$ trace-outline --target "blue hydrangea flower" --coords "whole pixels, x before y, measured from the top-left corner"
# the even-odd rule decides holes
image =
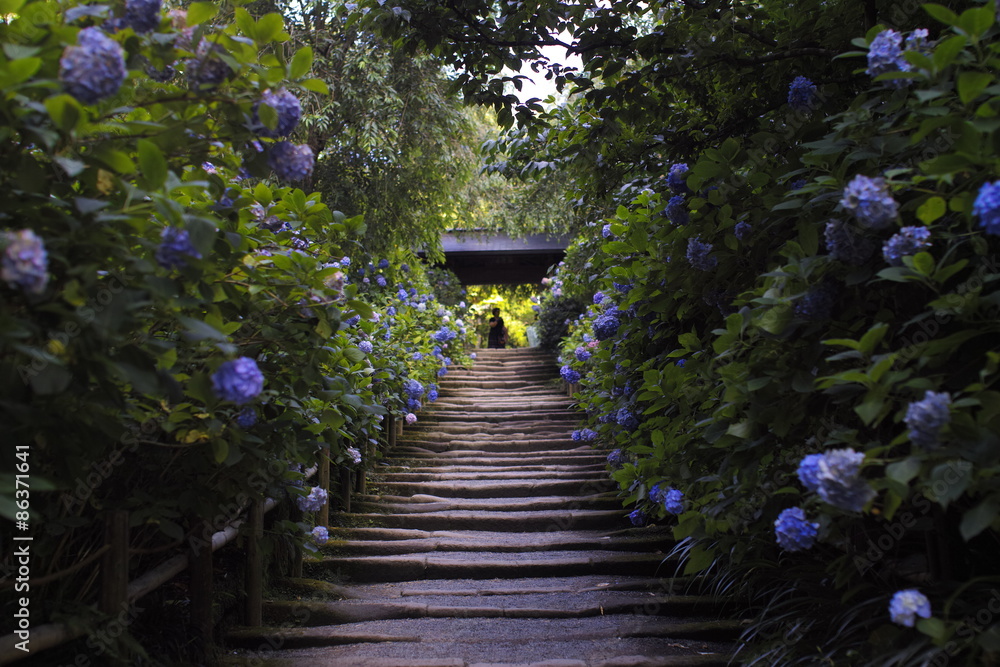
[[[909,226],[903,228],[883,245],[883,256],[888,264],[892,266],[902,266],[902,257],[914,255],[931,245],[930,240],[931,233],[928,228],[921,226]]]
[[[438,388],[433,387],[427,391],[427,399],[429,402],[433,402],[437,400],[439,396]]]
[[[752,234],[752,226],[745,221],[739,221],[734,228],[734,234],[738,240],[743,241],[747,239]]]
[[[615,421],[626,430],[633,431],[639,427],[640,423],[639,419],[627,408],[624,407],[619,409],[615,417]]]
[[[560,372],[561,377],[569,384],[575,384],[579,382],[581,378],[579,372],[566,365],[561,367]]]
[[[252,428],[257,422],[257,414],[255,409],[250,406],[245,406],[237,415],[235,419],[237,425],[244,429]]]
[[[414,398],[410,398],[407,402],[407,409],[412,412],[418,411],[422,404],[418,399]]]
[[[787,551],[797,551],[806,550],[812,547],[818,534],[819,523],[808,522],[804,511],[799,506],[783,510],[775,522],[776,541],[781,548]]]
[[[903,56],[902,41],[902,35],[894,30],[888,29],[879,33],[869,46],[867,73],[873,78],[888,72],[908,72],[913,68]],[[907,83],[907,79],[895,79],[888,82],[895,87],[904,87]]]
[[[19,288],[30,293],[39,294],[43,292],[49,280],[47,251],[41,238],[28,228],[15,232],[5,232],[2,239],[6,245],[0,258],[0,276],[11,288]]]
[[[78,33],[76,46],[66,47],[60,60],[59,77],[69,94],[84,104],[93,104],[116,93],[127,76],[123,50],[120,45],[96,27],[87,27]]]
[[[787,101],[789,105],[793,110],[801,112],[810,112],[816,104],[817,100],[817,87],[811,80],[803,76],[798,76],[790,83]]]
[[[404,393],[411,397],[415,398],[421,396],[424,392],[424,387],[420,382],[411,378],[409,378],[404,381],[403,386]]]
[[[400,270],[404,272],[404,273],[408,273],[410,271],[410,267],[408,264],[404,263],[400,265]]]
[[[794,314],[798,317],[810,321],[816,321],[830,319],[836,301],[837,289],[833,283],[823,282],[810,288],[804,295],[799,298],[794,307]]]
[[[261,136],[272,138],[289,136],[298,124],[301,118],[301,106],[297,97],[284,88],[280,88],[276,93],[268,89],[264,91],[260,100],[253,105],[253,129]],[[267,128],[261,121],[259,115],[260,104],[264,104],[272,108],[277,113],[277,122],[274,129]]]
[[[379,260],[378,264],[378,268],[381,269],[385,269],[389,267],[390,263],[388,259],[383,258]]]
[[[699,237],[689,239],[686,255],[688,261],[693,268],[703,271],[709,271],[715,268],[718,264],[718,258],[711,254],[713,248],[712,244],[702,242]]]
[[[311,489],[309,495],[304,497],[300,496],[296,498],[296,503],[300,510],[304,512],[312,512],[321,511],[327,500],[327,492],[321,488],[316,486]]]
[[[223,363],[211,377],[214,394],[222,400],[228,400],[240,405],[247,403],[260,394],[263,388],[264,378],[255,361],[248,357],[241,357]]]
[[[647,516],[645,512],[641,509],[634,509],[628,516],[629,519],[633,526],[640,527],[646,524]]]
[[[925,449],[934,449],[941,445],[939,437],[940,429],[950,422],[950,410],[951,398],[949,393],[945,392],[938,393],[928,390],[922,400],[910,403],[904,420],[909,429],[909,435],[911,442]]]
[[[384,275],[380,274],[376,276],[376,282],[379,287],[384,287],[387,285],[387,281]]]
[[[859,174],[854,177],[844,190],[840,204],[846,209],[852,212],[861,224],[872,229],[879,230],[887,227],[896,219],[898,207],[889,190],[888,186],[883,178],[872,178]]]
[[[124,18],[126,23],[133,28],[136,33],[144,33],[152,31],[159,27],[161,18],[161,0],[127,0],[125,6],[125,11]]]
[[[161,233],[161,241],[155,252],[156,261],[164,268],[170,270],[185,266],[189,257],[198,259],[202,258],[201,253],[195,249],[186,230],[173,227],[165,227]]]
[[[893,622],[906,627],[914,627],[917,616],[930,619],[931,613],[930,600],[916,589],[905,589],[896,592],[891,599],[889,606],[890,617]]]
[[[609,308],[600,314],[593,322],[593,329],[595,337],[599,340],[606,340],[614,336],[617,332],[620,326],[620,312],[615,308]]]
[[[304,179],[311,175],[314,165],[314,153],[308,144],[295,145],[286,141],[280,141],[271,146],[267,160],[268,166],[273,170],[280,180],[287,181],[296,181]]]
[[[386,310],[387,315],[391,317],[396,316],[397,312],[396,308],[392,306],[388,306]]]
[[[789,183],[789,190],[793,191],[801,189],[807,185],[807,179],[798,179]]]
[[[987,234],[1000,235],[1000,180],[992,183],[985,183],[981,186],[973,206],[973,214],[979,218],[979,226],[983,228]]]
[[[196,90],[210,90],[218,86],[233,75],[233,71],[221,56],[224,52],[221,46],[202,38],[195,50],[196,56],[185,61],[185,70],[189,85]]]
[[[323,526],[316,526],[310,533],[313,540],[317,545],[324,545],[329,539],[328,529]]]
[[[622,467],[626,460],[626,456],[624,452],[620,449],[615,449],[610,452],[607,457],[607,464],[613,469],[618,469]]]
[[[611,239],[614,235],[611,230],[611,224],[609,223],[603,226],[602,230],[602,234],[603,238],[607,239]]]
[[[372,353],[373,349],[372,342],[365,340],[358,342],[358,348],[367,354]]]
[[[689,170],[687,163],[675,163],[670,168],[667,175],[667,185],[672,191],[678,194],[685,194],[690,192],[686,182],[686,178]]]
[[[634,286],[630,283],[622,283],[612,282],[613,286],[619,293],[626,294],[632,290]]]
[[[660,483],[656,483],[648,492],[648,499],[655,504],[659,504],[665,500],[667,492],[667,488],[661,488]]]
[[[578,361],[585,362],[591,358],[591,353],[586,349],[582,347],[577,347],[575,350],[575,356]]]
[[[360,315],[354,315],[346,320],[345,323],[347,327],[352,327],[359,323],[361,318]]]
[[[683,500],[684,494],[679,489],[669,488],[663,501],[664,506],[666,511],[673,514],[680,514],[684,511]]]
[[[605,298],[605,296],[602,292],[598,291],[593,296],[593,303],[598,304],[602,303]]]
[[[797,472],[799,478],[803,485],[809,490],[813,492],[818,492],[820,483],[820,474],[819,463],[823,458],[823,454],[810,454],[803,458],[799,465]]]
[[[860,467],[865,457],[864,453],[856,452],[852,449],[828,450],[818,462],[818,493],[825,502],[846,511],[859,512],[875,495],[867,481],[860,477]]]
[[[598,436],[596,432],[588,428],[574,430],[571,435],[572,440],[577,441],[583,441],[587,442],[595,440]]]
[[[675,195],[669,199],[666,209],[667,217],[674,225],[686,225],[690,221],[690,217],[685,198],[683,195]]]
[[[850,224],[838,219],[831,219],[825,227],[825,238],[827,251],[831,258],[852,265],[861,265],[870,258],[876,245]]]
[[[912,31],[905,41],[905,50],[910,51],[921,52],[928,56],[930,47],[929,38],[929,30],[921,28]]]

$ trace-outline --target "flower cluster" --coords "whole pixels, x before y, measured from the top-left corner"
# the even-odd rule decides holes
[[[946,392],[938,393],[928,390],[922,400],[910,403],[904,420],[909,429],[909,436],[912,443],[925,449],[934,449],[941,445],[939,432],[950,420],[950,412],[951,396]]]
[[[24,229],[16,232],[5,232],[3,238],[6,246],[0,259],[0,276],[11,288],[20,288],[30,293],[41,294],[48,283],[48,256],[42,240],[31,229]]]
[[[752,226],[745,221],[740,221],[735,226],[733,232],[736,238],[741,241],[745,240],[752,234]]]
[[[859,512],[875,495],[867,481],[860,477],[860,467],[865,457],[864,452],[856,452],[850,448],[828,451],[823,454],[815,454],[807,456],[801,461],[798,470],[798,475],[803,485],[811,491],[816,492],[827,503],[846,511]]]
[[[174,227],[165,227],[161,233],[161,241],[155,253],[156,262],[164,268],[169,270],[186,266],[188,258],[201,259],[202,255],[193,245],[190,239],[189,233],[185,230]]]
[[[358,343],[358,348],[367,354],[371,354],[373,351],[373,345],[370,341],[364,340]]]
[[[834,284],[827,282],[823,282],[812,287],[802,296],[797,301],[794,308],[794,314],[798,317],[810,321],[816,321],[830,319],[836,301],[837,290]]]
[[[578,441],[589,442],[597,439],[598,435],[594,430],[587,428],[574,430],[571,435],[573,441]]]
[[[327,501],[327,491],[317,486],[312,488],[308,496],[300,496],[296,498],[296,503],[300,510],[304,512],[313,512],[320,511]]]
[[[617,332],[620,326],[620,311],[613,307],[607,309],[595,318],[592,326],[595,337],[599,340],[606,340],[614,336]]]
[[[87,27],[78,33],[78,45],[66,47],[61,58],[59,77],[66,88],[67,92],[83,104],[93,104],[116,93],[125,79],[127,74],[123,50],[119,44],[95,27]]]
[[[584,347],[580,346],[575,349],[574,353],[575,357],[578,361],[585,362],[589,360],[593,354]]]
[[[301,181],[311,175],[314,165],[314,153],[308,144],[295,145],[285,140],[274,144],[270,149],[267,160],[268,165],[281,181]]]
[[[228,400],[240,405],[247,403],[260,394],[263,388],[264,378],[253,359],[246,357],[241,357],[222,364],[211,377],[214,394],[222,400]]]
[[[902,257],[907,256],[912,256],[931,245],[929,240],[931,235],[930,230],[925,227],[917,226],[908,226],[903,228],[883,245],[883,256],[888,264],[892,266],[899,266],[903,264]]]
[[[250,406],[245,406],[237,415],[235,419],[237,425],[244,429],[252,428],[257,422],[257,414],[255,409]]]
[[[669,220],[676,225],[685,225],[690,221],[690,217],[684,195],[675,195],[669,199],[666,209],[666,213]]]
[[[354,464],[360,464],[362,460],[362,456],[359,450],[356,447],[350,446],[346,448],[346,453],[353,463]]]
[[[831,258],[852,265],[863,265],[871,256],[875,247],[874,243],[868,239],[852,225],[840,219],[832,219],[825,226],[825,240],[828,253]]]
[[[560,374],[564,381],[570,384],[578,384],[581,378],[580,373],[573,369],[569,365],[565,365],[560,368]]]
[[[650,501],[656,504],[663,504],[666,511],[673,514],[679,514],[683,512],[683,493],[679,490],[668,486],[664,488],[658,483],[652,487],[648,493],[648,497]]]
[[[930,619],[931,613],[930,603],[927,597],[916,589],[905,589],[896,592],[891,599],[889,606],[890,617],[893,622],[906,627],[914,627],[917,616]]]
[[[894,30],[889,29],[881,31],[870,44],[867,59],[868,63],[867,72],[872,78],[888,72],[908,72],[913,68],[906,60],[903,54],[902,41],[902,35]],[[906,79],[895,79],[890,84],[896,87],[906,86]]]
[[[457,337],[458,333],[454,331],[446,326],[442,326],[440,330],[431,335],[432,339],[440,343],[445,343],[450,341]]]
[[[703,271],[709,271],[715,268],[718,264],[718,258],[711,254],[713,248],[712,244],[702,242],[699,237],[689,239],[686,257],[691,266],[696,269]]]
[[[640,527],[646,524],[647,518],[645,511],[641,509],[636,509],[629,513],[628,517],[633,526]]]
[[[265,137],[275,138],[289,135],[299,123],[301,116],[301,106],[299,100],[284,87],[276,92],[265,90],[260,100],[253,106],[253,127],[258,134]],[[260,104],[264,104],[273,109],[278,117],[274,129],[270,129],[263,124],[259,116],[259,110]]]
[[[329,539],[329,533],[327,528],[323,526],[316,526],[311,532],[310,534],[314,542],[318,545],[324,545]]]
[[[159,27],[161,18],[161,0],[126,0],[124,18],[126,24],[133,28],[136,33],[144,33],[153,31]]]
[[[611,451],[607,456],[607,464],[613,469],[618,469],[622,467],[628,458],[621,448],[618,448]]]
[[[790,83],[787,101],[789,105],[793,110],[801,112],[810,112],[816,104],[817,100],[817,87],[812,81],[803,76],[798,76]]]
[[[992,183],[986,183],[981,186],[973,205],[972,213],[979,218],[979,225],[990,235],[1000,235],[1000,180]]]
[[[639,427],[640,421],[636,415],[631,412],[628,408],[623,407],[619,409],[615,417],[616,423],[629,431],[634,431]]]
[[[233,75],[233,71],[221,57],[224,52],[221,46],[202,38],[195,51],[196,57],[185,61],[185,72],[190,86],[196,90],[210,90],[216,87]]]
[[[406,424],[411,425],[417,421],[417,416],[411,412],[406,414],[404,419]]]
[[[603,302],[605,298],[605,296],[602,292],[598,291],[593,296],[593,302],[595,305],[599,304]]]
[[[859,174],[850,181],[844,190],[840,204],[846,209],[851,211],[862,225],[876,230],[885,229],[896,219],[898,206],[889,191],[888,185],[883,178],[872,178]]]
[[[806,550],[812,547],[818,534],[819,523],[808,522],[804,511],[799,506],[783,510],[775,522],[776,541],[781,548],[787,551],[797,551]]]
[[[611,230],[611,224],[607,222],[602,228],[602,234],[603,238],[607,239],[611,239],[615,236]]]
[[[670,168],[667,175],[667,185],[672,191],[678,194],[685,194],[690,192],[686,180],[689,169],[687,163],[675,163]]]

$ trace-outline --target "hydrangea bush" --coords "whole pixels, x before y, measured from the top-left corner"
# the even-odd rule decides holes
[[[998,48],[995,9],[990,3],[958,14],[934,4],[919,11],[928,30],[895,31],[879,25],[855,42],[860,94],[844,97],[816,75],[773,91],[791,106],[763,119],[753,144],[732,138],[698,154],[664,160],[607,219],[596,221],[569,254],[587,258],[563,277],[563,291],[589,304],[562,343],[560,362],[583,377],[577,398],[596,439],[615,449],[609,469],[634,517],[672,524],[686,572],[746,572],[748,596],[775,602],[767,611],[807,608],[817,591],[827,591],[851,636],[825,633],[831,621],[791,612],[761,623],[750,633],[779,665],[818,651],[827,660],[845,659],[850,650],[871,664],[888,664],[888,655],[909,655],[914,665],[937,656],[995,656],[1000,636],[996,620],[971,630],[965,618],[986,606],[999,571],[994,553],[1000,529],[1000,448],[1000,400],[996,327],[1000,305],[996,142],[1000,115],[994,61]],[[663,507],[667,487],[683,492],[683,506]],[[794,626],[802,642],[780,640]],[[686,197],[685,216],[679,216],[679,196]]]

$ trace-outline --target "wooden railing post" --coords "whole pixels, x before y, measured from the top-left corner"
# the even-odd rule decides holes
[[[389,414],[387,420],[387,428],[388,440],[387,444],[390,451],[394,449],[396,445],[396,430],[395,417],[393,414]]]
[[[105,527],[104,542],[109,547],[102,558],[101,567],[101,581],[100,610],[112,618],[111,624],[123,624],[125,618],[132,618],[129,614],[128,586],[129,580],[129,513],[124,510],[112,510],[105,516]],[[120,643],[112,653],[115,657],[109,664],[124,666],[130,664],[130,656],[125,643]]]
[[[340,467],[341,510],[347,513],[351,513],[351,481],[351,469],[346,467]]]
[[[318,516],[318,525],[325,526],[329,526],[330,501],[329,503],[330,487],[330,468],[331,462],[329,449],[324,449],[320,451],[319,470],[319,484],[322,489],[327,492],[327,501],[320,510]]]
[[[262,499],[254,499],[251,504],[248,524],[246,553],[247,557],[246,574],[246,625],[250,627],[262,627],[263,581],[263,562],[261,544],[263,536],[264,503]]]
[[[196,537],[191,540],[189,561],[191,570],[189,591],[191,599],[191,622],[196,637],[201,643],[200,647],[203,655],[207,656],[213,643],[213,628],[214,624],[213,605],[213,555],[211,538],[213,531],[207,521],[197,524]]]

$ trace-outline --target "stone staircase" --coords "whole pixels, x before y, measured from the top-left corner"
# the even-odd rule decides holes
[[[535,349],[481,350],[474,368],[449,372],[441,384],[440,399],[407,428],[365,496],[356,497],[353,514],[340,515],[322,559],[305,565],[307,579],[288,582],[286,598],[267,603],[264,628],[242,628],[229,633],[226,665],[387,667],[648,667],[728,665],[741,625],[721,617],[718,599],[673,592],[674,563],[664,562],[670,531],[631,527],[609,481],[604,454],[569,438],[579,419],[562,390],[553,358]]]

